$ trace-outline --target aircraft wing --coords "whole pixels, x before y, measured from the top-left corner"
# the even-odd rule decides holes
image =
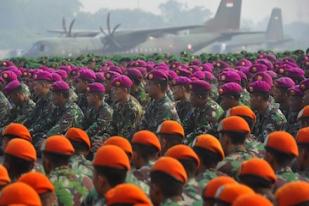
[[[73,31],[72,33],[72,37],[94,37],[100,33],[99,31]],[[64,35],[67,33],[62,30],[48,30],[47,32],[57,34]]]

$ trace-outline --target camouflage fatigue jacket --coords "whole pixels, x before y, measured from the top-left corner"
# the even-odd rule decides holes
[[[285,117],[281,111],[280,110],[277,104],[269,104],[269,106],[267,110],[266,110],[264,114],[259,113],[255,111],[256,117],[256,123],[253,129],[252,133],[256,136],[259,141],[264,142],[268,134],[274,131],[281,130],[283,130],[287,121]]]
[[[146,129],[155,132],[160,124],[165,120],[174,120],[180,122],[176,109],[174,105],[169,98],[165,95],[164,97],[158,100],[152,100],[148,105],[145,111],[145,112],[141,125],[141,129]]]
[[[201,191],[198,182],[193,178],[191,178],[184,187],[183,194],[184,199],[185,203],[191,205],[195,202],[201,200],[201,195],[202,189]]]
[[[284,185],[284,184],[292,181],[296,181],[301,179],[300,175],[297,173],[293,172],[291,168],[289,167],[285,167],[283,168],[282,168],[277,171],[276,170],[277,179],[275,183],[275,184],[274,188],[277,189]]]
[[[149,186],[145,183],[141,181],[138,180],[134,175],[132,171],[130,171],[127,173],[126,180],[125,182],[134,184],[138,186],[147,194],[148,194],[149,190]]]
[[[240,103],[244,105],[249,106],[250,104],[250,93],[245,89],[244,89],[241,95],[240,99]]]
[[[155,162],[151,160],[147,165],[145,165],[142,167],[138,169],[133,170],[132,172],[134,175],[138,180],[143,182],[148,185],[150,184],[150,173],[151,169]]]
[[[83,113],[86,113],[87,111],[88,105],[87,98],[85,93],[79,93],[78,95],[77,102],[76,102],[78,106],[79,106]]]
[[[287,119],[287,123],[285,127],[286,132],[287,131],[295,137],[298,131],[301,127],[301,122],[297,120],[297,117],[299,112],[290,112],[289,114],[288,112]]]
[[[0,112],[1,120],[3,119],[7,118],[6,117],[9,113],[11,106],[8,100],[4,94],[0,91]],[[3,121],[0,121],[0,123],[1,122]]]
[[[87,133],[92,140],[92,143],[98,136],[96,135],[103,135],[107,133],[111,123],[113,110],[112,109],[107,103],[103,102],[101,106],[98,109],[94,108],[90,108],[86,111],[82,125],[83,129],[86,130]]]
[[[25,102],[21,105],[14,105],[13,107],[10,111],[5,122],[5,125],[11,122],[22,123],[26,120],[27,116],[32,112],[35,106],[35,104],[30,98],[29,100]]]
[[[140,122],[143,114],[143,110],[142,107],[136,99],[132,96],[131,95],[128,101],[124,103],[118,102],[114,105],[113,109],[114,111],[113,113],[111,126],[109,134],[112,135],[119,135],[130,139],[137,129]]]
[[[187,116],[191,111],[192,109],[192,105],[190,101],[186,100],[180,100],[176,102],[176,109],[178,114],[181,121],[181,122],[185,122],[184,121]]]
[[[202,173],[197,176],[196,175],[196,180],[198,183],[200,190],[201,191],[202,191],[207,183],[211,180],[219,176],[224,176],[225,174],[219,171],[218,171],[214,168],[210,168],[208,169]]]
[[[246,150],[240,147],[236,147],[229,155],[225,157],[225,159],[218,163],[216,168],[217,170],[226,174],[232,177],[237,178],[238,174],[237,174],[242,162],[246,160],[250,159],[255,156],[250,151],[246,151]]]
[[[87,194],[86,198],[82,201],[81,206],[104,206],[105,204],[105,199],[104,197],[100,197],[94,188],[93,190],[92,190]]]
[[[190,206],[190,204],[186,204],[184,200],[179,201],[175,201],[169,198],[165,200],[159,205],[162,206]]]
[[[93,176],[93,167],[91,161],[87,160],[83,155],[79,154],[74,154],[70,159],[70,166],[74,172],[75,171],[78,174],[84,176],[88,176],[91,180]]]
[[[264,156],[265,149],[264,144],[257,140],[255,136],[251,134],[250,134],[248,138],[246,138],[245,142],[245,146],[247,150],[253,154],[258,157],[263,158]]]
[[[86,180],[78,175],[70,168],[66,166],[62,166],[53,170],[48,176],[50,180],[53,184],[55,188],[56,195],[60,206],[79,206],[88,193],[90,186],[88,183],[90,184],[92,180]]]
[[[64,134],[67,130],[68,128],[75,127],[81,127],[81,125],[84,115],[80,108],[79,109],[78,105],[72,102],[67,102],[63,108],[57,107],[54,112],[54,116],[57,120],[55,124],[52,127],[47,133],[47,137],[55,134]]]
[[[145,91],[144,84],[142,83],[135,89],[137,90],[133,91],[131,89],[131,95],[136,98],[143,107],[144,107],[149,103],[150,99],[150,98],[146,92]]]

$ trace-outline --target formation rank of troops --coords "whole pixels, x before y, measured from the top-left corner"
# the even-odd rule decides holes
[[[294,52],[276,53],[270,51],[222,55],[208,54],[197,56],[184,53],[178,56],[159,55],[128,57],[109,57],[89,56],[72,59],[62,58],[16,59],[0,61],[0,116],[2,165],[0,165],[0,205],[58,206],[95,206],[99,205],[116,206],[178,206],[249,206],[309,206],[309,55],[299,50]]]

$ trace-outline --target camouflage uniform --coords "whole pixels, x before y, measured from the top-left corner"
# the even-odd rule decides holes
[[[180,201],[177,201],[177,202],[169,198],[165,200],[159,205],[162,206],[187,206],[187,205],[189,206],[190,204],[186,204],[184,200]]]
[[[278,106],[278,105],[269,104],[269,106],[264,114],[261,114],[255,111],[256,117],[256,123],[253,129],[252,133],[256,136],[258,140],[264,142],[268,134],[274,131],[283,130],[285,125],[287,121],[285,117],[280,110]]]
[[[202,191],[199,186],[198,182],[193,178],[191,178],[184,187],[183,194],[184,199],[185,203],[191,205],[195,202],[201,200],[201,193]]]
[[[76,102],[78,106],[79,106],[83,113],[86,113],[88,108],[88,104],[86,94],[84,93],[79,93],[78,95],[77,102]]]
[[[84,116],[81,110],[78,106],[77,104],[71,102],[67,102],[63,108],[57,107],[54,112],[54,116],[57,120],[55,125],[47,132],[47,136],[50,136],[56,134],[64,134],[67,130],[68,128],[73,127],[81,127],[81,124]]]
[[[260,158],[264,157],[265,148],[263,143],[259,142],[254,135],[250,134],[248,138],[246,138],[245,142],[245,146],[248,151],[254,154],[256,155],[254,156],[262,157]]]
[[[305,169],[307,170],[298,171],[299,176],[307,180],[308,182],[309,180],[309,168]]]
[[[285,130],[291,134],[293,135],[291,136],[296,136],[296,135],[298,131],[301,127],[301,122],[297,120],[298,112],[290,112],[289,114],[288,112],[287,119],[287,123],[285,129]]]
[[[301,178],[298,173],[294,173],[290,167],[284,167],[277,171],[276,170],[277,179],[275,183],[275,184],[274,188],[277,189],[282,186],[286,183],[294,181],[301,180]]]
[[[101,206],[105,205],[105,198],[103,197],[99,197],[99,196],[95,189],[92,190],[88,193],[86,197],[81,204],[83,206]]]
[[[178,114],[181,121],[182,122],[184,121],[186,117],[190,112],[192,109],[192,105],[190,101],[185,100],[181,100],[177,102],[176,103],[176,109]]]
[[[240,103],[244,105],[249,106],[250,104],[250,93],[245,89],[244,89],[241,95],[240,99]]]
[[[10,103],[4,94],[0,91],[0,113],[1,119],[5,119],[5,118],[9,113],[9,111],[11,107]],[[0,122],[2,122],[1,120]]]
[[[113,113],[111,126],[110,131],[110,135],[119,135],[130,139],[135,132],[141,120],[143,114],[143,110],[142,107],[136,99],[132,96],[131,95],[128,101],[124,103],[118,102],[114,105],[113,109],[114,111]]]
[[[174,120],[180,122],[176,109],[170,99],[165,95],[164,97],[158,100],[152,100],[147,107],[141,124],[141,129],[146,129],[155,132],[160,124],[165,120]]]
[[[156,161],[149,161],[147,165],[145,165],[139,169],[136,169],[131,172],[134,174],[134,175],[138,180],[143,182],[147,184],[148,186],[150,183],[150,175],[151,169],[155,162]]]
[[[201,191],[202,191],[206,184],[211,180],[219,176],[224,176],[225,174],[219,171],[218,171],[214,168],[210,168],[208,169],[202,173],[197,176],[196,175],[196,180],[198,183],[200,190]]]
[[[74,172],[75,170],[75,172],[80,175],[89,177],[91,180],[93,176],[93,167],[91,161],[87,160],[82,154],[74,154],[70,159],[70,166]]]
[[[132,171],[128,171],[126,178],[126,181],[125,182],[134,184],[138,186],[147,194],[148,194],[149,190],[149,186],[144,182],[140,181],[135,177],[133,172]]]
[[[68,206],[76,206],[80,205],[81,202],[83,198],[85,198],[88,192],[90,185],[84,185],[85,180],[84,180],[86,177],[83,178],[77,175],[76,174],[73,170],[66,166],[62,166],[53,170],[48,176],[51,182],[53,183],[58,200],[59,205]],[[90,182],[91,184],[91,179]]]
[[[145,90],[144,86],[145,87],[143,83],[142,83],[138,86],[137,87],[135,91],[132,91],[132,88],[131,91],[131,95],[136,98],[143,107],[144,107],[149,103],[150,99],[148,95],[145,91]]]
[[[237,178],[238,174],[237,174],[242,162],[251,158],[255,155],[251,153],[240,147],[235,147],[231,154],[225,157],[225,159],[218,163],[217,167],[216,168],[217,170],[235,178]]]

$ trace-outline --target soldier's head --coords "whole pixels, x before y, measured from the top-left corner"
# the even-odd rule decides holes
[[[25,85],[21,84],[18,80],[13,80],[15,81],[12,81],[6,85],[3,91],[8,97],[15,105],[20,105],[27,100],[28,100],[29,96],[26,91]]]
[[[40,71],[33,77],[34,79],[33,85],[32,85],[34,93],[38,96],[43,96],[47,94],[50,90],[52,84],[53,78],[52,79],[52,74],[46,71]]]
[[[298,157],[299,153],[297,145],[295,140],[293,136],[286,132],[282,131],[276,131],[269,134],[266,140],[265,147],[266,152],[264,158],[272,167],[272,168],[276,171],[282,168],[290,166],[290,165],[293,160],[294,159]]]
[[[54,83],[53,82],[52,89],[53,99],[53,103],[57,106],[61,106],[65,105],[65,103],[69,100],[70,96],[70,90],[69,86],[66,82],[62,81],[58,81]]]
[[[272,189],[272,187],[276,180],[276,175],[274,171],[267,161],[263,160],[264,159],[253,158],[242,163],[240,169],[239,175],[238,175],[240,182],[248,186],[257,192],[262,191],[259,189]]]
[[[299,112],[303,105],[303,98],[304,94],[302,90],[301,91],[300,86],[294,86],[294,87],[288,90],[288,104],[290,111],[297,112]]]
[[[36,152],[34,147],[29,141],[22,139],[20,139],[16,138],[11,140],[6,147],[4,153],[4,162],[3,164],[7,169],[11,179],[15,180],[21,176],[22,174],[30,171],[33,169],[35,162],[37,158]]]
[[[223,149],[218,139],[215,137],[211,135],[207,134],[203,135],[200,135],[196,137],[194,142],[193,145],[193,149],[199,157],[201,164],[199,171],[202,173],[203,172],[207,169],[211,168],[215,168],[218,162],[222,161],[225,157]]]
[[[133,84],[132,80],[128,77],[124,75],[120,75],[113,79],[113,80],[111,84],[112,86],[112,97],[115,102],[119,102],[118,101],[122,102],[127,101],[127,99],[130,93],[130,88],[131,88]]]
[[[104,84],[107,93],[110,93],[111,89],[111,84],[114,78],[115,78],[121,74],[117,73],[119,72],[111,71],[110,70],[104,74],[105,79]]]
[[[250,93],[250,105],[252,109],[259,109],[268,103],[270,95],[271,89],[271,85],[270,85],[265,81],[259,80],[254,82],[253,82],[249,85],[249,89],[248,90]]]
[[[219,94],[221,98],[220,106],[221,104],[221,106],[225,111],[230,108],[238,105],[242,91],[242,87],[239,84],[232,82],[224,84],[219,88]]]
[[[296,140],[298,145],[299,151],[299,156],[297,161],[299,170],[304,170],[309,168],[309,137],[308,139],[309,131],[309,127],[306,127],[299,130],[297,136],[296,135]]]
[[[288,183],[287,183],[278,189],[275,194],[276,198],[276,202],[278,206],[290,205],[301,206],[305,206],[309,204],[309,183],[305,181],[293,181]]]
[[[172,82],[172,86],[171,88],[173,92],[173,94],[175,101],[179,100],[184,99],[190,95],[190,86],[191,80],[187,77],[176,77]]]
[[[74,148],[75,152],[75,154],[80,154],[86,156],[87,156],[88,153],[90,149],[91,145],[90,139],[87,133],[83,130],[79,128],[69,128],[65,135],[66,138],[68,138]]]
[[[154,160],[158,157],[161,150],[161,146],[160,142],[158,138],[153,132],[146,130],[141,130],[143,131],[136,132],[133,136],[132,140],[133,152],[132,163],[134,167],[138,169],[147,164],[150,160]]]
[[[165,154],[165,156],[174,158],[178,160],[183,166],[186,171],[188,178],[194,178],[200,165],[200,160],[198,156],[192,148],[186,145],[180,144],[169,148]]]
[[[0,163],[0,191],[6,186],[9,184],[10,184],[11,180],[8,173],[7,169],[2,165]]]
[[[42,159],[42,163],[46,174],[48,174],[53,170],[56,168],[63,166],[67,166],[69,164],[69,160],[72,155],[73,155],[75,151],[71,143],[65,136],[59,135],[55,135],[47,138],[44,142],[42,146],[42,154],[43,152]]]
[[[165,71],[159,70],[152,70],[147,76],[146,87],[146,91],[149,95],[151,98],[155,98],[155,99],[162,96],[162,94],[165,94],[168,88],[168,76]]]
[[[287,102],[288,98],[288,93],[287,91],[295,86],[295,84],[293,80],[291,78],[287,77],[282,77],[280,78],[275,80],[272,90],[272,93],[274,98],[277,103],[283,103]]]
[[[234,201],[233,206],[244,206],[249,205],[253,206],[256,205],[271,206],[274,204],[271,201],[264,196],[259,194],[246,194],[248,195],[243,195],[238,198]]]
[[[301,126],[301,128],[308,127],[309,125],[309,105],[305,106],[299,113],[297,118],[299,122],[300,120]]]
[[[153,167],[152,167],[150,175],[151,179],[149,195],[152,202],[154,206],[160,205],[165,199],[178,197],[182,195],[183,187],[187,181],[188,178],[185,170],[181,163],[177,160],[173,158],[169,157],[162,157],[156,161]]]
[[[218,127],[218,131],[220,136],[220,142],[226,155],[230,154],[230,153],[234,148],[235,147],[243,147],[244,144],[246,139],[250,133],[251,132],[250,128],[248,124],[243,118],[236,116],[229,116],[231,117],[227,117],[221,121]]]
[[[28,172],[23,175],[19,178],[18,182],[22,182],[28,185],[34,189],[38,194],[42,203],[43,206],[52,206],[57,204],[57,200],[54,187],[50,180],[49,181],[48,177],[43,174],[39,172]]]
[[[161,146],[162,147],[161,154],[163,154],[171,147],[182,143],[185,136],[184,130],[182,126],[179,122],[172,120],[164,120],[158,128],[157,132],[160,140]]]
[[[208,100],[210,89],[211,91],[211,86],[208,82],[201,80],[193,80],[191,83],[191,95],[190,100],[193,106],[196,107],[200,107],[205,106]]]
[[[127,155],[122,149],[117,146],[113,145],[102,145],[97,151],[94,158],[93,163],[94,168],[93,181],[96,190],[99,195],[102,196],[109,190],[117,185],[124,183],[126,178],[127,173],[130,169],[130,162]]]
[[[88,84],[87,91],[87,99],[88,105],[95,106],[97,106],[99,102],[101,102],[103,100],[105,92],[105,88],[103,84],[96,82],[94,83]]]
[[[4,128],[2,131],[2,150],[4,151],[9,141],[10,141],[15,138],[18,138],[26,140],[30,142],[33,140],[29,131],[24,125],[17,123],[11,123],[4,127]]]
[[[93,83],[95,81],[96,77],[95,72],[89,69],[81,69],[78,76],[75,80],[75,85],[77,93],[84,93],[88,90],[87,89],[88,84]]]
[[[233,107],[226,112],[226,117],[233,116],[238,116],[244,119],[248,124],[251,130],[252,130],[255,124],[256,120],[256,116],[254,112],[248,107],[243,105],[241,105]]]
[[[131,161],[133,153],[132,145],[131,144],[128,139],[124,138],[126,137],[118,136],[113,136],[111,137],[110,137],[104,141],[103,145],[112,145],[117,146],[123,150],[127,155],[129,160]]]

